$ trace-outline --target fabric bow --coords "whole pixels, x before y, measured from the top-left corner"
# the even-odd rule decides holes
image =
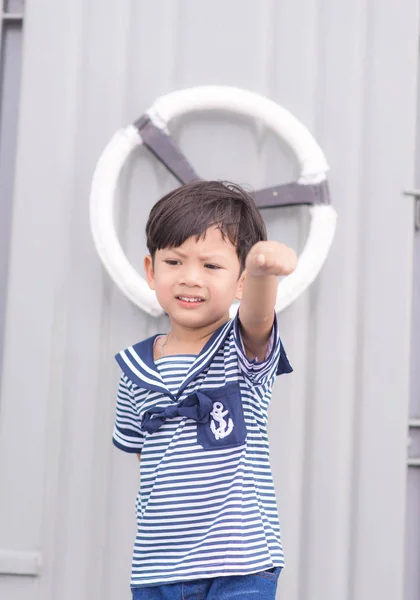
[[[156,432],[167,419],[172,419],[178,416],[190,418],[200,423],[204,423],[208,422],[210,413],[213,407],[212,399],[203,393],[198,391],[192,394],[179,403],[163,407],[154,407],[145,412],[142,419],[141,429],[151,433]]]

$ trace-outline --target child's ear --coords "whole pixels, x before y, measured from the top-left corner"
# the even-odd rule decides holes
[[[236,292],[235,299],[240,301],[242,299],[243,289],[245,279],[246,275],[246,271],[244,270],[240,276],[237,283],[237,288]]]
[[[152,255],[146,255],[144,259],[144,268],[146,276],[147,281],[150,288],[153,290],[155,289],[155,281],[153,264],[153,260],[151,256]]]

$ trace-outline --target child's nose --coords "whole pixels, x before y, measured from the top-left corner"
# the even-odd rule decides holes
[[[181,273],[181,279],[180,283],[181,283],[190,287],[198,286],[202,286],[202,272],[199,267],[194,265],[184,266]]]

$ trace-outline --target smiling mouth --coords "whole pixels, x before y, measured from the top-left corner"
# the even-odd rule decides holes
[[[179,300],[190,303],[200,303],[204,301],[204,299],[197,297],[190,297],[178,295],[178,296],[175,297]]]

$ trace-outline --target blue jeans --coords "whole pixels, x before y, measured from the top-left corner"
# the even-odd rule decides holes
[[[275,600],[278,578],[281,570],[280,566],[269,570],[249,575],[235,576],[226,576],[213,578],[194,580],[182,583],[168,584],[152,587],[132,588],[133,600]]]

